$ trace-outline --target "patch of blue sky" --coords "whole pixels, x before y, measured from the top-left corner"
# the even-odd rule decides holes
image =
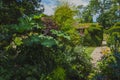
[[[93,22],[97,22],[97,18],[99,17],[99,14],[95,14],[97,15],[93,15]]]
[[[49,15],[53,15],[54,14],[54,10],[57,5],[58,1],[57,3],[57,0],[42,0],[42,4],[43,4],[45,9],[44,14]]]
[[[70,3],[71,4],[76,5],[74,6],[83,5],[87,5],[89,2],[89,0],[42,0],[42,2],[45,8],[44,14],[51,15],[55,14],[54,13],[54,11],[57,5],[61,2],[66,2],[66,1]]]
[[[46,5],[57,5],[57,0],[42,0],[42,3]]]

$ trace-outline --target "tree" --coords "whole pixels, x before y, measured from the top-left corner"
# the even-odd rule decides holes
[[[118,20],[118,15],[116,14],[118,14],[117,10],[118,12],[120,2],[117,0],[90,0],[90,5],[89,3],[90,9],[92,12],[92,14],[99,14],[99,18],[98,16],[97,22],[99,22],[104,28],[107,27],[112,27],[110,26],[114,25],[115,22],[114,22],[117,18]]]
[[[91,10],[90,11],[89,6],[85,6],[81,5],[77,7],[78,12],[77,17],[78,22],[83,23],[89,23],[93,22],[93,16]]]
[[[64,4],[56,8],[55,12],[53,17],[56,22],[58,25],[60,30],[64,31],[65,32],[69,35],[70,35],[71,39],[71,42],[72,40],[74,44],[80,43],[79,39],[80,41],[80,36],[77,32],[74,25],[75,22],[74,17],[76,16],[76,12],[78,12],[72,8],[74,7],[69,7],[71,6],[67,3]]]
[[[110,9],[110,10],[103,13],[99,15],[99,18],[98,16],[97,20],[104,28],[108,28],[114,25],[115,21],[117,18],[116,12],[115,14],[116,9],[112,8],[114,9]]]
[[[55,20],[59,25],[60,27],[64,26],[67,21],[72,21],[73,23],[73,18],[75,14],[75,10],[74,12],[67,3],[66,3],[62,5],[57,7],[55,11],[55,12],[54,16],[53,16]],[[63,13],[64,13],[64,14],[63,15]]]
[[[0,24],[10,24],[17,23],[18,22],[18,18],[22,17],[24,15],[28,15],[38,12],[42,13],[40,12],[43,10],[39,10],[37,9],[41,6],[40,5],[41,0],[1,0],[0,3]],[[42,5],[41,7],[43,7]]]
[[[93,21],[93,20],[92,16],[93,18],[91,10],[90,11],[89,6],[87,6],[84,10],[82,15],[83,21],[83,22],[88,23],[94,22]]]

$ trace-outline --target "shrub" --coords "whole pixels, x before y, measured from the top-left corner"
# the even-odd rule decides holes
[[[85,33],[83,34],[85,34],[83,38],[83,45],[88,46],[100,46],[102,42],[103,38],[103,30],[101,26],[97,25],[93,24],[95,25],[90,25],[86,30],[85,28]]]
[[[103,80],[107,80],[105,79],[110,80],[115,80],[113,79],[118,80],[120,79],[120,60],[119,56],[120,58],[120,53],[116,53],[118,54],[114,53],[114,54],[110,54],[110,55],[104,57],[104,58],[99,64],[99,66],[100,72],[97,72],[97,76],[95,77],[101,76],[99,77]]]
[[[120,26],[120,22],[117,22],[117,24],[116,22],[114,26]]]
[[[120,32],[119,23],[116,24],[108,30],[107,31],[107,32],[109,36],[107,43],[111,50],[111,54],[107,54],[107,55],[103,57],[102,61],[100,61],[98,65],[99,65],[99,72],[97,71],[94,76],[95,80],[97,78],[101,80],[120,80],[120,49],[119,51],[120,43]]]
[[[54,70],[52,70],[54,71],[50,73],[52,74],[49,74],[46,78],[46,80],[66,80],[66,75],[65,71],[62,67],[58,67]]]
[[[109,37],[107,43],[109,47],[110,47],[114,54],[115,52],[116,54],[116,50],[118,52],[120,44],[120,26],[118,22],[117,24],[116,24],[108,30]]]
[[[89,62],[90,64],[90,62],[89,58],[87,58],[83,51],[75,53],[74,46],[70,45],[75,43],[72,43],[70,35],[63,31],[54,29],[47,26],[45,26],[40,22],[35,20],[31,17],[27,17],[25,18],[21,18],[19,24],[9,25],[1,25],[0,28],[2,28],[1,32],[0,30],[0,35],[2,35],[0,39],[0,64],[0,79],[7,80],[14,80],[12,79],[21,80],[40,80],[38,79],[45,80],[67,80],[65,79],[73,80],[74,78],[79,80],[80,79],[85,80],[87,75],[88,75],[91,68]],[[48,29],[48,27],[49,27],[49,30],[47,34],[45,34]],[[52,24],[54,23],[50,23],[50,25]]]
[[[11,25],[10,26],[8,25],[2,26],[1,24],[1,29],[2,27],[4,31],[1,31],[1,34],[3,37],[0,42],[2,44],[0,44],[2,48],[0,48],[2,52],[0,54],[1,60],[0,58],[1,67],[0,67],[2,71],[0,73],[0,78],[2,78],[6,80],[17,79],[17,80],[26,79],[33,79],[37,80],[40,79],[41,75],[44,74],[46,74],[45,75],[50,73],[58,66],[65,61],[64,57],[64,53],[63,53],[66,49],[63,50],[61,46],[63,46],[63,43],[61,43],[62,39],[70,41],[68,40],[69,36],[60,31],[56,31],[57,33],[54,31],[48,32],[52,34],[50,35],[51,34],[44,35],[44,31],[43,33],[42,30],[46,30],[42,25],[41,27],[40,23],[35,23],[31,17],[27,17],[25,18],[21,18],[19,24]],[[36,29],[36,30],[33,29],[37,28]],[[10,39],[9,37],[10,35]]]
[[[74,24],[75,22],[74,17],[76,13],[76,11],[70,7],[71,6],[67,3],[64,4],[58,7],[57,8],[55,11],[55,13],[53,17],[56,23],[58,24],[59,28],[59,29],[63,31],[69,35],[71,39],[71,43],[68,43],[74,46],[80,44],[80,40],[81,38],[76,29],[75,28]],[[72,43],[74,44],[71,44]]]

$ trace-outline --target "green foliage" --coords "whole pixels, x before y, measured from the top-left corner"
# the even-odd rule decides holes
[[[90,46],[97,46],[101,45],[103,38],[103,30],[101,26],[97,25],[90,25],[86,30],[85,28],[85,33],[83,34],[85,34],[83,38],[83,45]]]
[[[63,68],[59,67],[57,68],[50,74],[46,77],[46,80],[65,80],[66,78],[65,70]]]
[[[120,79],[120,71],[119,73],[120,69],[120,54],[118,53],[112,53],[108,55],[103,57],[103,59],[98,63],[98,67],[99,66],[97,70],[92,73],[91,72],[91,77],[88,78],[91,80],[107,80],[105,79],[110,80],[115,80],[113,79],[118,80]]]
[[[12,24],[20,22],[18,20],[21,16],[22,18],[24,14],[24,17],[26,15],[30,15],[34,13],[34,14],[37,13],[41,13],[44,11],[42,10],[41,10],[36,9],[42,5],[40,5],[38,4],[42,1],[40,0],[10,0],[12,1],[5,0],[1,0],[0,3],[1,4],[0,7],[0,13],[1,11],[0,16],[0,24]]]
[[[84,5],[79,5],[77,8],[78,11],[77,16],[78,17],[76,17],[79,23],[92,23],[93,21],[93,12],[95,11],[91,11],[91,6],[90,5],[82,6]]]
[[[19,80],[24,79],[36,79],[38,80],[42,74],[49,74],[56,66],[60,64],[59,61],[61,61],[60,56],[60,55],[64,55],[63,54],[59,46],[57,46],[59,41],[59,39],[57,42],[57,38],[56,38],[52,36],[48,36],[41,33],[43,32],[39,32],[40,30],[38,29],[43,29],[44,28],[39,28],[40,26],[40,24],[38,23],[34,23],[33,19],[31,18],[21,18],[20,23],[17,25],[11,25],[11,27],[9,27],[9,25],[4,26],[4,27],[1,25],[2,30],[5,30],[0,32],[3,37],[3,40],[2,38],[0,42],[1,44],[1,51],[6,53],[0,53],[1,61],[0,59],[1,66],[2,64],[1,68],[3,68],[3,71],[0,72],[2,78],[6,80],[15,79]],[[38,28],[36,29],[38,30],[34,31],[34,27]],[[6,35],[6,34],[11,37],[9,39]],[[7,42],[7,38],[8,38],[8,41],[10,42]],[[58,36],[56,35],[56,37],[60,37]],[[60,35],[63,36],[64,39],[64,35]],[[7,74],[8,76],[8,77],[6,76]],[[6,45],[4,44],[7,43]],[[67,37],[66,35],[65,37]],[[36,66],[33,66],[34,65]],[[4,67],[5,66],[7,67]],[[5,72],[6,71],[8,72]],[[20,74],[21,73],[23,74]]]
[[[93,15],[98,14],[99,14],[98,19],[97,17],[97,22],[98,22],[105,28],[107,28],[113,26],[116,21],[118,22],[119,20],[119,15],[120,17],[119,10],[120,2],[117,0],[98,0],[100,1],[96,0],[90,0],[90,2],[88,6],[88,8],[92,13]]]
[[[102,13],[97,20],[100,24],[101,25],[105,28],[108,28],[114,25],[115,22],[113,21],[116,20],[116,16],[115,11],[113,14],[113,11],[107,11],[109,12]]]
[[[1,62],[0,71],[0,79],[7,80],[14,80],[12,79],[21,80],[66,80],[71,80],[76,79],[81,80],[79,79],[85,80],[91,69],[90,59],[87,57],[86,56],[82,48],[78,49],[82,51],[75,52],[74,46],[70,45],[75,43],[72,40],[70,34],[66,31],[70,31],[71,33],[70,29],[65,31],[62,31],[62,29],[58,30],[57,30],[50,28],[50,32],[47,34],[44,33],[47,31],[48,26],[44,26],[40,18],[39,20],[38,17],[41,18],[41,14],[39,17],[39,15],[35,17],[30,17],[20,18],[20,20],[19,24],[9,25],[1,25],[0,28],[0,54],[0,64]],[[73,30],[72,32],[71,34],[73,34]]]
[[[53,17],[55,21],[59,26],[60,30],[64,31],[66,33],[70,36],[72,42],[70,43],[74,43],[71,45],[75,45],[80,44],[80,37],[77,31],[76,30],[74,25],[75,21],[73,17],[76,15],[76,11],[72,9],[69,5],[70,4],[65,3],[67,4],[64,4],[60,6],[57,8]]]
[[[22,39],[20,37],[16,37],[14,41],[17,46],[19,46],[23,44]]]
[[[73,79],[78,80],[87,80],[87,76],[88,76],[92,69],[91,62],[90,61],[91,59],[89,55],[87,54],[89,53],[85,53],[85,48],[81,46],[77,46],[76,48],[75,46],[74,52],[71,57],[70,60],[71,60],[72,68],[73,69],[70,73],[72,74],[69,74],[70,80],[75,80]]]
[[[51,30],[52,34],[59,36],[57,37],[62,37],[67,39],[70,40],[70,36],[69,36],[61,31]]]
[[[120,32],[119,23],[118,23],[116,24],[107,31],[108,35],[109,35],[107,43],[111,50],[111,54],[107,54],[109,55],[103,57],[101,61],[100,61],[98,65],[99,67],[99,73],[97,70],[94,75],[94,79],[107,80],[115,80],[113,79],[118,80],[120,79],[120,49],[119,51],[120,43]]]
[[[85,47],[85,53],[87,53],[90,57],[92,53],[96,47]]]
[[[113,26],[120,26],[120,22],[118,22]]]
[[[60,24],[60,27],[64,27],[65,24],[66,26],[66,22],[70,22],[70,21],[73,22],[73,17],[75,14],[75,12],[70,8],[69,4],[65,3],[67,4],[64,4],[58,7],[57,8],[55,11],[55,13],[53,17],[59,26]],[[64,11],[64,15],[63,13]],[[70,24],[71,24],[72,23],[70,23]]]
[[[114,53],[119,52],[120,42],[120,27],[118,22],[117,24],[116,24],[108,30],[109,36],[107,43],[109,47],[110,45],[110,47],[113,52]]]
[[[106,80],[104,79],[111,80],[115,80],[113,79],[118,80],[120,79],[120,71],[119,73],[120,69],[120,54],[118,53],[116,54],[111,54],[107,56],[104,57],[101,62],[99,62],[98,66],[99,64],[99,68],[100,72],[97,71],[95,76],[94,77],[95,79],[99,79]]]
[[[93,18],[91,10],[90,11],[89,6],[85,8],[82,14],[82,18],[84,23],[89,23],[93,22]]]

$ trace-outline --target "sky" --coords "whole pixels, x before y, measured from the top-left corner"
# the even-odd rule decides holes
[[[89,1],[90,0],[42,0],[42,4],[43,4],[45,9],[44,14],[49,15],[49,16],[54,14],[55,9],[59,3],[60,2],[66,1],[70,3],[68,4],[76,5],[74,6],[84,5],[84,6],[88,5]],[[93,18],[93,22],[96,22],[96,19],[98,15],[94,15]]]
[[[42,0],[42,4],[43,4],[45,9],[44,14],[51,15],[55,14],[54,13],[55,8],[58,4],[59,2],[66,1],[73,5],[77,6],[80,5],[84,5],[84,6],[88,4],[89,0]]]

